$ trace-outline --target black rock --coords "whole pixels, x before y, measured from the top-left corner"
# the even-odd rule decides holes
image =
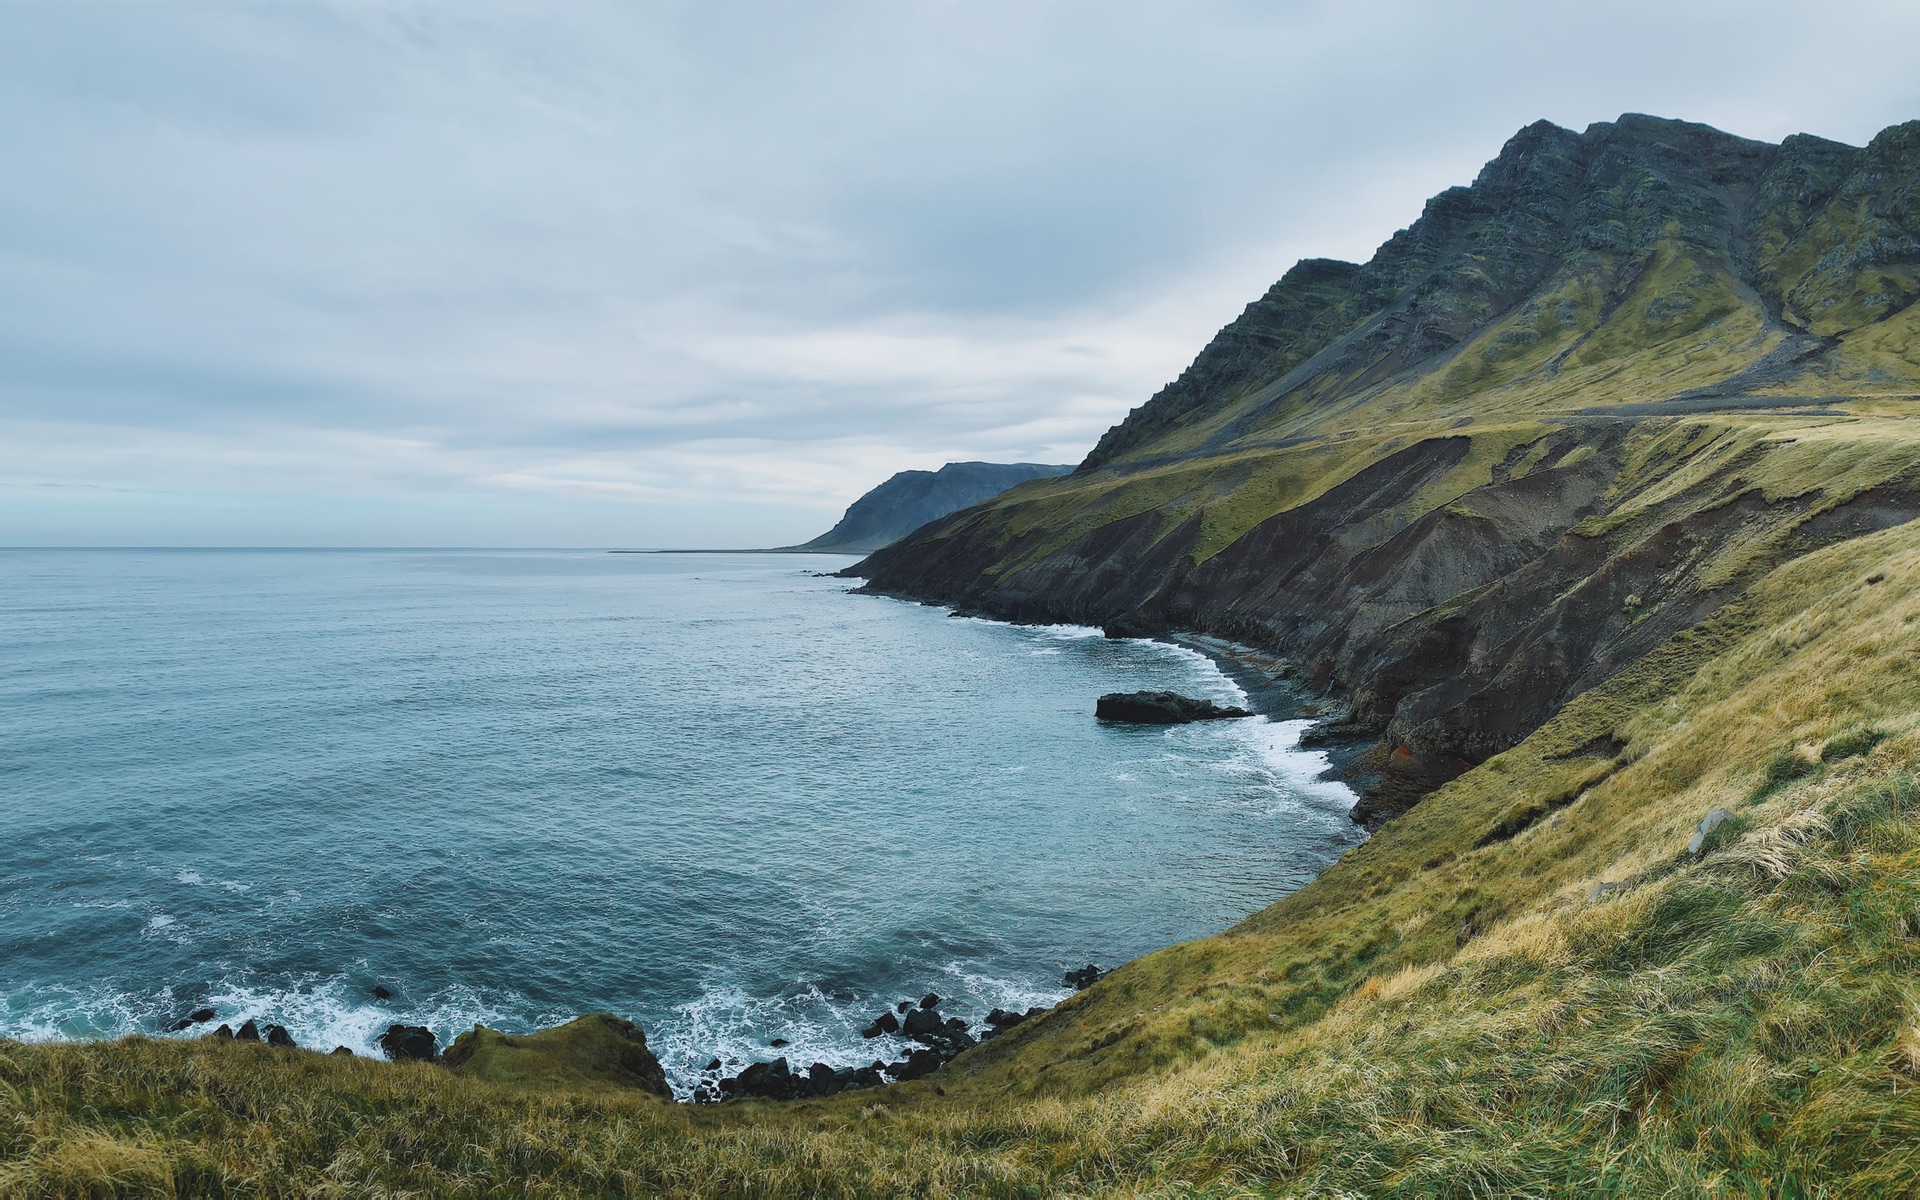
[[[784,1038],[774,1038],[768,1043],[770,1047],[777,1048],[783,1047],[790,1044],[789,1040]]]
[[[333,1056],[342,1056],[351,1057],[355,1056],[353,1050],[341,1044],[329,1053]]]
[[[789,1099],[797,1092],[797,1080],[785,1058],[781,1057],[770,1063],[752,1063],[739,1074],[737,1081],[737,1091],[742,1095],[776,1099]]]
[[[1089,964],[1080,969],[1067,971],[1063,976],[1063,983],[1078,990],[1084,990],[1102,978],[1105,973],[1094,964]]]
[[[216,1014],[212,1008],[202,1007],[172,1022],[166,1026],[165,1031],[171,1033],[183,1031],[193,1026],[213,1019]]]
[[[271,1045],[291,1048],[297,1045],[288,1030],[283,1026],[276,1024],[269,1024],[265,1029],[265,1041]]]
[[[1246,709],[1220,706],[1208,701],[1186,697],[1170,691],[1143,691],[1130,693],[1113,693],[1100,696],[1096,704],[1096,717],[1103,721],[1138,724],[1171,725],[1210,720],[1244,718],[1254,715]]]
[[[882,1012],[870,1026],[879,1032],[888,1033],[898,1032],[901,1027],[899,1018],[891,1011]]]
[[[392,994],[390,990],[383,986],[375,985],[371,990],[372,995],[377,999],[382,1000],[387,1000],[392,998]]]
[[[1125,614],[1110,621],[1104,625],[1102,631],[1104,636],[1109,639],[1153,638],[1158,630],[1143,618],[1135,614]]]
[[[707,1072],[716,1072],[722,1069],[723,1064],[720,1059],[715,1058],[708,1063],[704,1069]]]
[[[434,1034],[424,1026],[397,1024],[389,1025],[388,1030],[379,1038],[378,1043],[386,1057],[394,1061],[431,1061],[437,1054],[437,1040]]]
[[[934,993],[929,993],[920,1000],[919,1007],[923,1009],[932,1009],[937,1007],[940,1003],[942,998],[938,995]]]
[[[216,1039],[225,1040],[233,1040],[234,1034],[230,1026],[223,1023],[210,1033],[208,1036]]]
[[[1011,1012],[995,1007],[985,1018],[987,1024],[997,1030],[1008,1028],[1019,1024],[1028,1018],[1026,1014]]]
[[[257,1042],[261,1040],[259,1028],[254,1020],[249,1019],[232,1035],[236,1041]]]
[[[889,1064],[886,1069],[888,1074],[898,1081],[907,1081],[922,1078],[930,1074],[940,1066],[944,1060],[939,1052],[930,1048],[915,1049],[904,1061]]]
[[[911,1010],[914,1006],[914,1002],[910,1000],[902,1000],[896,1007],[896,1012],[904,1014]]]
[[[902,1028],[905,1034],[913,1039],[924,1041],[928,1035],[940,1031],[945,1023],[935,1009],[917,1009],[908,1013]]]
[[[809,1069],[808,1078],[815,1091],[821,1094],[826,1094],[831,1088],[834,1081],[835,1071],[830,1065],[823,1062],[815,1062]]]

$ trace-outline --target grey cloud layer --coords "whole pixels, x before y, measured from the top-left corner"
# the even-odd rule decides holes
[[[1920,110],[1911,64],[1920,18],[1908,5],[1624,4],[688,4],[444,2],[28,3],[0,5],[0,140],[10,184],[0,191],[0,541],[325,541],[764,542],[800,537],[892,470],[966,457],[1067,461],[1181,367],[1207,335],[1302,254],[1365,255],[1439,187],[1468,178],[1512,130],[1541,115],[1575,126],[1635,108],[1709,121],[1755,137],[1807,130],[1855,141]]]

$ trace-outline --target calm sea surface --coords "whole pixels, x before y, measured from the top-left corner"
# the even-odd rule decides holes
[[[1345,788],[1315,780],[1325,761],[1295,746],[1304,722],[1241,721],[1167,729],[1102,727],[1090,715],[1100,692],[1162,686],[1229,701],[1238,689],[1195,652],[1068,627],[1013,627],[845,591],[842,557],[630,555],[544,551],[0,551],[0,1036],[41,1039],[148,1033],[203,1002],[227,1020],[279,1020],[306,1046],[366,1050],[391,1021],[424,1022],[444,1040],[477,1022],[520,1032],[600,1009],[638,1019],[680,1087],[707,1058],[764,1059],[775,1036],[798,1061],[868,1062],[858,1029],[884,1004],[935,989],[960,1016],[1057,1000],[1064,967],[1116,963],[1223,927],[1280,897],[1356,841]]]

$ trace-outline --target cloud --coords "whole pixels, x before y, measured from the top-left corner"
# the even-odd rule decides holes
[[[381,0],[167,3],[25,2],[0,6],[0,144],[10,168],[0,207],[0,492],[0,542],[354,542],[783,542],[818,533],[852,497],[895,470],[963,458],[1075,461],[1108,425],[1177,373],[1209,334],[1303,254],[1364,257],[1439,188],[1468,179],[1514,129],[1542,115],[1576,127],[1630,110],[1663,112],[1772,140],[1801,129],[1857,142],[1920,111],[1920,83],[1903,60],[1920,16],[1904,4],[1652,4],[1196,3],[742,4]]]

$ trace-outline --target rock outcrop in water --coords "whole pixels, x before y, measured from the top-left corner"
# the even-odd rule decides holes
[[[1100,720],[1120,723],[1162,725],[1172,725],[1214,720],[1246,718],[1254,715],[1243,707],[1218,705],[1210,701],[1188,697],[1169,691],[1141,691],[1130,693],[1112,693],[1100,696],[1096,703],[1096,717]]]

